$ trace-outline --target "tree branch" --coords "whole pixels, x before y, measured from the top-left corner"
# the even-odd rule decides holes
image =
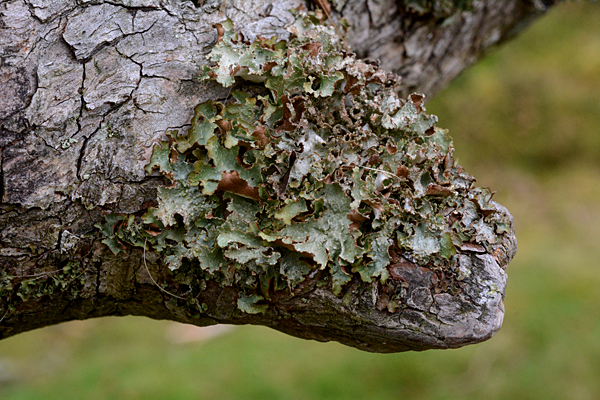
[[[298,337],[320,340],[334,340],[369,351],[385,352],[455,347],[487,339],[501,326],[506,267],[517,247],[512,232],[489,249],[467,246],[459,248],[452,274],[421,266],[403,257],[388,265],[391,286],[404,288],[401,311],[392,312],[385,307],[386,285],[377,280],[367,283],[355,274],[338,296],[331,291],[326,274],[317,269],[295,289],[283,290],[271,298],[264,314],[248,314],[238,309],[239,290],[210,278],[202,286],[168,270],[164,259],[135,247],[116,256],[102,243],[103,237],[95,225],[104,223],[106,214],[115,213],[139,216],[157,203],[157,188],[169,183],[160,173],[146,173],[154,145],[164,140],[167,130],[186,136],[197,103],[228,98],[231,90],[213,82],[202,83],[197,80],[218,37],[212,25],[229,17],[248,41],[258,36],[290,38],[286,26],[295,20],[289,9],[302,5],[296,1],[269,2],[261,0],[237,10],[230,2],[211,2],[199,7],[193,1],[167,2],[144,0],[134,2],[94,1],[80,5],[77,1],[50,2],[43,7],[29,0],[11,0],[0,3],[0,176],[2,180],[0,194],[0,338],[63,321],[111,315],[140,315],[201,325],[221,323],[266,325]],[[505,40],[542,13],[537,1],[474,1],[472,10],[448,16],[405,9],[402,1],[363,1],[332,2],[332,18],[345,17],[353,26],[348,35],[349,46],[361,57],[379,58],[384,68],[401,74],[400,93],[435,93],[492,46]],[[508,213],[493,202],[499,212]],[[186,299],[170,296],[164,290]]]

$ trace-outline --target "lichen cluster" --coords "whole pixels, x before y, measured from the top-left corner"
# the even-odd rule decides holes
[[[50,265],[54,260],[59,267],[56,269],[51,269],[31,275],[12,275],[6,270],[0,271],[0,312],[4,312],[4,317],[15,311],[22,303],[47,296],[54,296],[57,292],[66,293],[70,295],[75,296],[81,288],[84,282],[84,272],[80,261],[76,260],[66,260],[61,257],[53,256],[57,259],[46,260]]]
[[[211,67],[205,66],[203,80],[215,80],[225,86],[253,84],[253,90],[232,90],[227,99],[198,104],[187,137],[170,134],[169,141],[156,146],[147,171],[159,170],[172,184],[158,189],[158,205],[142,216],[109,215],[102,229],[107,238],[103,241],[116,252],[127,245],[148,246],[161,255],[171,269],[194,268],[226,285],[235,284],[241,290],[238,308],[250,313],[265,311],[258,302],[275,291],[298,286],[313,270],[325,270],[324,278],[336,294],[355,276],[365,281],[387,280],[391,251],[430,268],[446,268],[464,242],[473,242],[490,249],[509,228],[509,219],[490,204],[491,192],[473,186],[474,179],[454,163],[452,143],[446,131],[435,127],[436,117],[425,114],[422,95],[414,94],[404,101],[397,96],[397,78],[378,68],[377,64],[358,60],[345,47],[333,28],[321,23],[314,14],[300,15],[290,29],[293,37],[287,42],[259,37],[254,43],[245,42],[228,21],[218,26],[219,40],[210,55]]]

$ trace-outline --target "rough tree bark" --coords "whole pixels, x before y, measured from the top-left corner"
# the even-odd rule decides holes
[[[198,82],[198,74],[218,36],[212,25],[229,17],[247,39],[276,34],[285,39],[289,33],[283,28],[294,19],[289,9],[303,5],[300,0],[270,1],[208,0],[203,3],[183,0],[120,0],[98,1],[4,0],[0,6],[0,338],[68,320],[114,315],[139,315],[200,325],[220,323],[265,325],[298,337],[323,341],[334,340],[368,351],[381,352],[457,347],[487,339],[500,328],[504,312],[505,269],[517,247],[512,233],[490,253],[476,246],[459,250],[459,265],[473,272],[452,290],[437,290],[449,281],[443,274],[411,264],[397,273],[407,288],[403,310],[394,313],[377,308],[380,282],[366,283],[355,276],[338,297],[327,286],[317,285],[320,277],[316,272],[295,291],[283,291],[272,297],[265,314],[247,314],[236,308],[238,290],[209,281],[193,305],[164,292],[158,285],[181,297],[189,296],[189,286],[175,281],[158,255],[135,248],[115,256],[104,244],[96,224],[103,223],[106,213],[142,214],[156,198],[156,188],[166,183],[161,175],[145,173],[154,145],[164,139],[166,130],[187,131],[195,106],[202,101],[227,97],[228,88]],[[344,17],[353,25],[347,36],[350,48],[360,57],[380,59],[383,67],[400,75],[402,96],[415,91],[433,95],[489,48],[508,39],[541,14],[552,3],[529,0],[474,0],[471,10],[442,13],[434,7],[439,3],[384,0],[338,0],[332,4],[332,19]],[[426,8],[405,7],[411,3],[420,4]]]

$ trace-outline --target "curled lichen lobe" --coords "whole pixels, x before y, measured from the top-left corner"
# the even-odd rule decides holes
[[[246,43],[227,20],[218,26],[219,40],[210,55],[211,66],[205,66],[202,80],[215,80],[225,86],[249,82],[260,83],[259,94],[251,96],[248,91],[233,90],[225,101],[210,101],[197,105],[188,135],[181,138],[173,134],[155,149],[147,172],[158,170],[172,182],[158,191],[158,206],[150,209],[142,218],[111,216],[104,227],[108,243],[116,251],[125,243],[141,246],[151,245],[174,270],[189,264],[226,284],[234,284],[248,292],[240,306],[247,312],[265,311],[255,303],[264,297],[251,295],[258,289],[267,300],[273,291],[295,287],[317,268],[326,271],[335,294],[357,273],[365,281],[386,280],[394,256],[434,268],[443,268],[451,262],[464,242],[490,249],[510,228],[509,216],[495,207],[488,190],[473,187],[474,180],[454,162],[452,142],[446,131],[435,127],[436,117],[425,114],[422,95],[414,94],[404,100],[397,97],[398,78],[383,71],[374,63],[358,60],[347,50],[333,28],[321,24],[314,15],[301,15],[289,29],[293,37],[287,42],[259,37],[254,43]]]

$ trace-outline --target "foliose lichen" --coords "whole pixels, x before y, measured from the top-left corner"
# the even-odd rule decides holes
[[[0,272],[0,309],[4,318],[14,312],[22,303],[48,296],[54,296],[58,293],[66,293],[75,297],[78,292],[82,288],[84,277],[84,271],[79,260],[57,259],[58,269],[48,268],[47,271],[37,273],[32,275],[25,275],[15,276],[4,270]]]
[[[147,172],[160,171],[172,184],[158,189],[158,204],[142,216],[109,214],[101,227],[107,244],[115,253],[128,246],[151,247],[173,270],[192,269],[225,285],[235,284],[241,291],[237,307],[248,313],[264,312],[266,307],[260,303],[274,291],[296,287],[314,270],[321,269],[336,295],[353,276],[369,282],[374,279],[387,280],[391,252],[433,269],[446,269],[464,243],[474,243],[489,250],[510,228],[509,218],[490,203],[492,192],[472,186],[475,180],[454,162],[452,142],[446,131],[434,126],[438,118],[426,114],[422,95],[413,94],[404,100],[397,97],[398,78],[380,69],[376,63],[358,60],[345,48],[335,29],[325,25],[313,14],[301,14],[289,29],[293,37],[287,42],[259,37],[254,43],[246,43],[229,20],[217,26],[220,39],[210,54],[211,67],[205,65],[202,80],[214,80],[229,88],[236,83],[253,84],[260,94],[234,90],[222,101],[207,101],[197,106],[187,136],[169,135],[169,139],[155,148]]]

